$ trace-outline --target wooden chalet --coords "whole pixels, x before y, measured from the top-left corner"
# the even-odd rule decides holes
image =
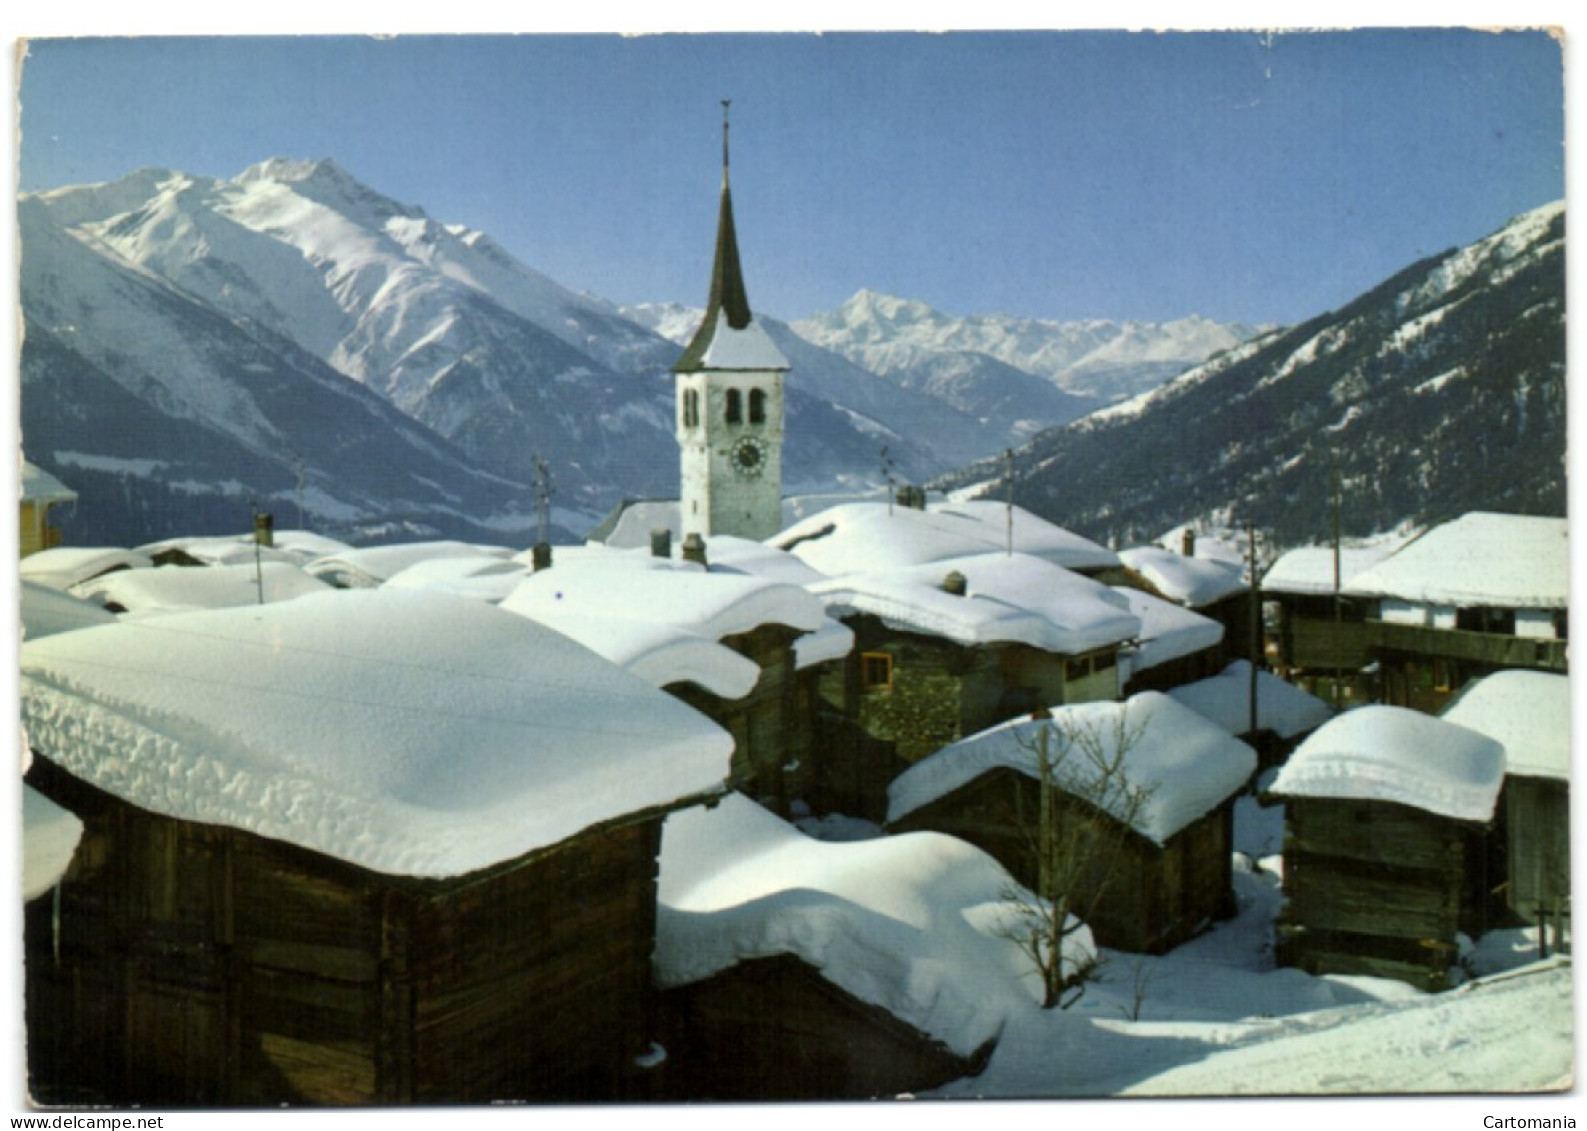
[[[1357,576],[1382,561],[1391,551],[1387,548],[1340,548],[1307,546],[1288,551],[1275,561],[1261,581],[1264,604],[1270,609],[1268,646],[1275,666],[1287,680],[1346,706],[1374,699],[1376,686],[1362,673],[1373,661],[1373,632],[1367,626],[1368,601],[1344,595],[1345,588]]]
[[[1491,674],[1470,685],[1447,706],[1441,718],[1492,738],[1505,748],[1505,782],[1496,815],[1495,871],[1502,873],[1504,904],[1523,923],[1550,926],[1557,945],[1570,915],[1570,690],[1567,676],[1526,670]]]
[[[21,494],[18,531],[21,557],[26,557],[39,551],[60,545],[62,532],[50,516],[55,509],[76,502],[78,494],[47,471],[24,459],[21,476]]]
[[[1148,690],[1164,691],[1216,675],[1223,666],[1225,626],[1217,621],[1139,588],[1116,584],[1112,590],[1126,601],[1131,612],[1140,619],[1141,627],[1136,641],[1126,650],[1127,673],[1122,693],[1126,697]]]
[[[891,744],[902,762],[913,763],[964,736],[1046,705],[1117,699],[1121,683],[1120,652],[1141,626],[1126,600],[1101,584],[1028,555],[987,554],[932,563],[893,573],[850,574],[809,586],[856,635],[847,666],[828,673],[820,684],[823,698],[879,742]]]
[[[1122,781],[1145,792],[1144,804],[1121,820],[1115,788],[1099,789],[1094,771],[1077,751],[1059,766],[1057,806],[1059,822],[1082,827],[1064,838],[1086,857],[1072,903],[1102,946],[1143,953],[1164,953],[1232,913],[1233,800],[1257,769],[1256,753],[1221,728],[1158,692],[1144,692],[1123,703],[1094,703],[1052,710],[1051,716],[1004,724],[949,746],[907,771],[891,787],[888,829],[899,832],[928,830],[960,837],[993,855],[1019,882],[1035,887],[1039,865],[1029,834],[1040,802],[1034,748],[1043,729],[1059,743],[1067,729],[1090,732],[1112,759],[1122,747]]]
[[[1558,673],[1567,671],[1568,601],[1568,552],[1566,519],[1474,512],[1433,529],[1350,581],[1344,596],[1364,603],[1367,645],[1381,669],[1382,701],[1435,714],[1466,683],[1499,670],[1524,669]]]
[[[1314,973],[1364,974],[1396,978],[1430,991],[1448,987],[1448,969],[1457,960],[1457,931],[1476,938],[1488,925],[1488,893],[1499,878],[1489,872],[1489,831],[1504,773],[1503,749],[1494,741],[1465,728],[1398,707],[1368,706],[1338,716],[1301,744],[1276,778],[1269,793],[1285,805],[1284,888],[1286,903],[1277,926],[1279,962]]]
[[[729,755],[728,738],[696,713],[552,632],[478,602],[427,593],[330,593],[257,609],[180,614],[59,634],[23,648],[23,710],[36,758],[29,782],[83,820],[82,842],[54,897],[29,908],[26,926],[30,1094],[41,1103],[185,1106],[583,1101],[645,1098],[650,1083],[637,1063],[657,1033],[650,964],[655,937],[657,863],[664,815],[719,794]]]

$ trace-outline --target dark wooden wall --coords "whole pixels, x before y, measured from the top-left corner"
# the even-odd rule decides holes
[[[1139,953],[1163,953],[1233,913],[1232,868],[1232,799],[1186,827],[1161,847],[1083,802],[1065,796],[1060,803],[1060,820],[1083,822],[1093,843],[1117,846],[1095,853],[1080,898],[1101,886],[1102,893],[1089,915],[1082,913],[1099,945]],[[1027,888],[1035,885],[1037,862],[1021,829],[1020,813],[1034,814],[1039,786],[1020,771],[999,767],[904,817],[892,826],[895,832],[930,830],[957,836],[987,851]]]
[[[1384,801],[1287,797],[1284,857],[1285,908],[1278,923],[1279,961],[1315,973],[1349,973],[1398,978],[1428,990],[1447,987],[1447,968],[1457,960],[1456,933],[1463,930],[1475,938],[1486,927],[1485,837],[1469,824],[1415,808]]]
[[[654,1019],[650,971],[661,814],[613,824],[496,868],[447,882],[389,877],[246,832],[160,817],[79,786],[76,810],[85,820],[84,840],[49,912],[25,919],[32,1095],[46,1101],[181,1106],[624,1099],[636,1085],[632,1059],[645,1049]]]
[[[795,956],[786,955],[745,961],[708,980],[662,995],[669,1056],[665,1100],[806,1100],[887,1097],[924,1090],[983,1070],[992,1047],[965,1058],[880,1008],[852,997]]]

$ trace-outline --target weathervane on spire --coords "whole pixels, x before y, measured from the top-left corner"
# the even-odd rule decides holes
[[[723,107],[723,165],[724,179],[727,174],[729,163],[729,132],[730,128],[729,113],[731,99],[723,99],[721,103]]]

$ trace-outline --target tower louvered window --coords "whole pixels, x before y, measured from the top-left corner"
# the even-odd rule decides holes
[[[725,418],[726,423],[733,424],[742,423],[742,393],[737,389],[729,389],[726,393]]]
[[[765,424],[765,417],[766,393],[760,389],[754,389],[749,392],[749,423],[754,424]]]

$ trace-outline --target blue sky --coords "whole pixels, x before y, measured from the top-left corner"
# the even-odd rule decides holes
[[[227,178],[267,156],[331,157],[374,188],[446,220],[484,229],[522,259],[567,285],[618,301],[704,301],[718,182],[720,98],[732,97],[735,206],[753,306],[786,319],[832,307],[863,286],[922,299],[950,313],[998,311],[1041,317],[1295,321],[1340,305],[1419,257],[1483,236],[1517,213],[1564,196],[1563,72],[1560,48],[1544,34],[1422,30],[1279,34],[1056,32],[913,34],[65,39],[34,41],[20,73],[22,189],[104,180],[150,165]]]

